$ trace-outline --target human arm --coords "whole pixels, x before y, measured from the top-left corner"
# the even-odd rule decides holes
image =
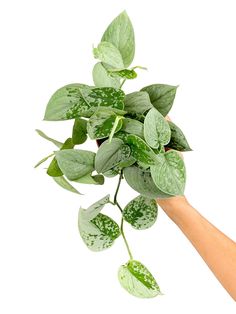
[[[219,230],[206,219],[194,208],[189,204],[185,196],[177,196],[165,199],[157,199],[157,202],[174,223],[176,224],[190,241],[195,248],[219,281],[236,302],[236,243]]]

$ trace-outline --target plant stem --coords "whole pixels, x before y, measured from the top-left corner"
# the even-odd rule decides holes
[[[122,178],[123,178],[123,174],[122,170],[121,170],[119,178],[117,187],[115,193],[114,197],[114,201],[109,203],[112,203],[118,207],[121,212],[122,215],[123,210],[117,200],[117,197],[121,182]],[[121,230],[121,234],[125,243],[130,259],[133,259],[133,257],[126,238],[124,233],[123,224],[124,220],[122,216],[120,230]]]
[[[124,220],[122,216],[121,223],[121,227],[120,225],[121,233],[121,234],[125,243],[130,259],[132,260],[133,258],[131,251],[129,247],[129,245],[126,239],[123,228],[123,224]]]
[[[120,90],[126,81],[126,78],[124,79],[123,80],[120,85]]]

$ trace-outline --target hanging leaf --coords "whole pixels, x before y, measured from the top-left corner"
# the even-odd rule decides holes
[[[51,154],[45,157],[38,162],[34,167],[35,168],[36,168],[46,161],[51,157],[55,155],[53,154],[55,153]]]
[[[180,151],[184,152],[185,151],[192,151],[192,150],[189,145],[185,136],[182,131],[177,125],[170,121],[168,121],[171,131],[171,137],[170,141],[167,146],[170,148]]]
[[[126,95],[125,98],[125,105],[124,109],[129,113],[139,114],[143,114],[143,113],[151,108],[153,108],[153,106],[150,100],[148,93],[144,91],[140,91],[138,92],[134,92]]]
[[[162,154],[157,155],[157,161],[156,165],[150,167],[151,171],[151,175],[154,182],[159,189],[165,193],[172,195],[182,195],[184,192],[186,177],[185,165],[183,160],[177,152],[173,150],[170,150]]]
[[[96,63],[93,69],[92,76],[93,74],[93,79],[95,86],[100,87],[112,87],[118,89],[120,86],[120,78],[118,77],[113,77],[110,75],[108,73],[106,69],[102,63],[100,62],[98,63]]]
[[[113,111],[101,108],[100,108],[89,118],[87,126],[87,130],[88,134],[91,139],[100,139],[108,137],[112,129],[115,122],[117,116]],[[115,132],[119,131],[122,126],[122,120],[119,120]]]
[[[61,170],[58,165],[58,163],[55,157],[54,157],[49,166],[47,170],[47,174],[50,176],[55,177],[59,177],[63,176],[63,172]],[[61,148],[61,150],[70,149],[74,148],[74,144],[72,140],[72,138],[68,138],[65,142]]]
[[[60,186],[65,189],[71,192],[82,195],[84,194],[81,193],[70,184],[64,177],[65,176],[61,176],[59,177],[53,177],[54,181]]]
[[[126,118],[124,118],[121,130],[122,131],[139,136],[140,138],[144,139],[144,126],[141,122],[134,119]]]
[[[98,46],[98,47],[93,49],[94,57],[105,63],[110,66],[116,68],[124,68],[124,65],[120,51],[111,43],[110,42],[102,41]]]
[[[104,41],[112,43],[120,52],[121,53],[125,68],[129,66],[133,60],[135,51],[135,43],[134,32],[131,21],[130,20],[126,12],[124,11],[114,19],[103,34],[101,41]]]
[[[67,150],[63,150],[55,152],[56,159],[58,163],[59,167],[64,175],[70,180],[75,180],[84,176],[89,173],[91,173],[94,169],[94,165],[95,153],[90,151],[85,150],[71,149],[65,149]]]
[[[158,285],[154,277],[145,266],[138,261],[134,260],[130,260],[129,262],[119,268],[118,275],[119,281],[123,288],[133,295],[140,298],[151,298],[162,294]]]
[[[146,169],[146,170],[135,165],[134,165],[124,169],[124,176],[126,181],[130,186],[132,188],[139,193],[144,196],[155,199],[156,198],[167,198],[172,196],[168,194],[163,192],[159,189],[158,189],[153,180],[151,176],[150,169]]]
[[[95,251],[100,251],[110,247],[114,242],[115,239],[120,236],[120,231],[119,227],[116,222],[109,217],[100,213],[105,204],[109,203],[109,194],[103,198],[89,207],[87,210],[80,207],[79,214],[78,225],[80,234],[84,242],[90,250]]]
[[[153,148],[158,148],[169,143],[171,135],[171,131],[168,123],[162,115],[154,108],[153,108],[148,111],[148,112],[145,118],[144,123],[144,137],[147,143]]]
[[[158,208],[156,200],[145,197],[141,195],[139,195],[128,203],[125,207],[122,214],[124,219],[129,223],[136,229],[146,229],[152,226],[155,222],[157,218]]]
[[[131,153],[129,146],[125,145],[123,141],[122,140],[117,138],[113,138],[111,142],[109,144],[108,140],[104,141],[99,148],[96,155],[95,160],[95,170],[99,173],[104,173],[120,163],[121,162],[127,160]]]
[[[104,87],[98,88],[85,85],[81,84],[71,84],[63,87],[56,91],[50,99],[46,109],[44,120],[49,120],[53,121],[60,120],[66,120],[81,117],[90,117],[95,111],[97,107],[101,106],[115,108],[122,110],[124,109],[124,92],[119,89],[115,89],[111,87]]]
[[[165,117],[169,112],[172,107],[175,98],[176,92],[178,86],[174,86],[161,84],[154,84],[149,86],[148,86],[141,89],[141,91],[146,91],[149,95],[152,105]]]
[[[72,140],[75,145],[82,144],[87,140],[87,120],[79,118],[76,118],[73,127],[72,136]]]
[[[44,132],[38,129],[35,130],[38,134],[39,135],[43,138],[51,142],[57,146],[59,148],[61,148],[63,144],[63,143],[60,142],[47,136]]]

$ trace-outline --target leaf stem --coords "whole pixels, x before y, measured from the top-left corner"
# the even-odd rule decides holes
[[[124,78],[120,85],[120,90],[126,81],[126,78]]]
[[[121,181],[123,177],[123,171],[121,170],[119,178],[117,187],[115,193],[114,197],[114,201],[109,203],[112,203],[118,207],[121,212],[122,215],[123,211],[123,210],[119,203],[118,204],[117,197],[118,193],[121,183]],[[121,234],[125,243],[130,259],[132,260],[133,258],[131,251],[129,247],[129,245],[124,233],[123,225],[124,221],[123,216],[122,216],[120,228],[121,232]]]

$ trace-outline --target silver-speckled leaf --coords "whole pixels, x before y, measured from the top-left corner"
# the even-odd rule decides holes
[[[55,154],[56,160],[63,174],[70,180],[75,180],[84,176],[89,173],[91,173],[94,169],[94,165],[95,153],[90,151],[85,150],[71,149],[65,149],[67,150],[63,150],[55,152]]]
[[[177,86],[174,86],[162,84],[152,84],[154,85],[147,86],[141,89],[141,91],[146,91],[149,95],[151,102],[156,109],[164,116],[166,116],[169,112],[173,104],[175,98]]]
[[[141,195],[139,195],[129,202],[125,207],[122,214],[124,219],[129,223],[136,229],[146,229],[152,226],[155,222],[157,218],[158,208],[158,206],[156,200],[145,197]]]
[[[125,143],[129,145],[131,149],[131,155],[136,159],[140,161],[150,165],[154,165],[156,161],[156,156],[152,149],[148,146],[144,140],[137,136],[133,134],[129,134],[126,136]]]
[[[182,131],[177,125],[170,121],[168,121],[171,131],[171,137],[170,141],[167,146],[170,148],[180,151],[191,151],[192,149],[190,147],[184,134]]]
[[[159,189],[157,187],[153,181],[153,180],[151,176],[150,169],[144,169],[134,165],[124,169],[124,176],[127,182],[134,190],[143,195],[149,198],[167,198],[172,196],[168,194],[163,192]]]
[[[121,70],[110,70],[108,71],[109,73],[112,77],[117,77],[117,76],[122,78],[129,79],[135,79],[137,77],[137,73],[132,69],[123,69]]]
[[[100,139],[105,138],[109,136],[111,132],[117,116],[112,110],[102,109],[104,108],[99,108],[90,118],[88,121],[87,126],[87,130],[88,134],[91,139]],[[118,122],[115,132],[119,131],[121,129],[122,125],[122,120],[121,118]]]
[[[135,51],[135,44],[134,31],[130,20],[126,12],[124,11],[114,19],[103,34],[101,41],[104,41],[112,43],[120,52],[121,53],[125,68],[129,66],[133,60]]]
[[[123,288],[133,295],[140,298],[150,298],[155,297],[162,294],[158,285],[155,279],[148,269],[142,264],[138,261],[134,260],[130,260],[127,264],[123,265],[119,268],[118,275],[119,281]]]
[[[94,57],[114,68],[121,69],[125,68],[124,67],[124,65],[121,53],[120,52],[112,43],[104,41],[102,41],[98,46],[98,47],[93,49]]]
[[[100,213],[105,204],[109,203],[109,194],[97,202],[92,205],[87,209],[80,208],[79,213],[78,225],[80,234],[87,247],[93,251],[100,251],[110,247],[114,242],[115,239],[120,235],[120,231],[119,227],[116,222],[109,217]]]
[[[109,144],[108,140],[104,141],[100,146],[97,152],[95,159],[95,168],[98,173],[103,173],[111,169],[123,161],[126,161],[129,157],[131,153],[129,146],[125,145],[123,141],[122,140],[117,138],[113,138],[111,142]]]
[[[168,123],[163,116],[159,113],[157,109],[153,108],[148,111],[148,112],[145,118],[144,123],[144,137],[147,143],[153,148],[158,148],[160,144],[161,146],[169,143],[171,135],[171,131]]]
[[[134,92],[126,95],[125,98],[125,110],[130,113],[141,114],[153,107],[152,102],[151,104],[150,98],[147,92],[143,91],[138,91],[140,92]]]
[[[92,87],[82,84],[71,84],[63,87],[56,91],[50,99],[46,109],[44,120],[54,121],[59,120],[66,120],[76,118],[81,116],[84,117],[90,117],[98,107],[102,106],[107,107],[116,108],[122,110],[124,109],[124,98],[125,96],[122,90],[109,87],[102,87],[100,88]]]
[[[101,62],[97,63],[96,63],[93,69],[92,76],[93,74],[93,79],[95,86],[100,87],[113,87],[117,89],[119,88],[120,84],[120,78],[118,77],[113,77],[109,75],[106,69],[102,64]]]
[[[184,191],[186,178],[186,174],[184,162],[182,158],[180,157],[179,153],[173,150],[170,150],[162,154],[157,155],[157,161],[156,165],[150,167],[151,171],[151,175],[153,180],[157,187],[165,193],[172,195],[183,195]]]

